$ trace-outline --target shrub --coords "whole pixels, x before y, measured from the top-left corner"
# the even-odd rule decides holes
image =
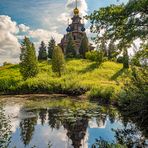
[[[99,64],[101,64],[102,63],[104,59],[103,52],[101,51],[90,51],[86,53],[86,59],[90,59],[89,60],[97,62]]]
[[[91,89],[89,96],[90,99],[96,99],[100,102],[107,103],[109,103],[110,100],[113,95],[114,91],[114,88],[112,87],[105,87],[107,88],[103,87],[97,87],[99,88],[95,88]]]
[[[123,63],[124,58],[121,56],[120,55],[117,59],[118,64],[119,63]]]

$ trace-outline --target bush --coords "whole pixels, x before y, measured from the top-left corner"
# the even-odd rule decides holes
[[[16,80],[12,78],[4,78],[0,79],[0,92],[6,93],[11,90],[11,88],[15,87],[16,85],[17,87],[18,80]]]
[[[86,59],[90,59],[89,60],[97,62],[99,64],[100,64],[104,61],[103,52],[101,51],[90,51],[86,53]]]
[[[107,103],[109,103],[111,98],[112,98],[114,92],[114,88],[112,87],[105,87],[107,88],[103,87],[105,88],[101,87],[97,87],[99,88],[95,88],[91,89],[89,96],[90,99],[96,99],[100,102]]]
[[[6,62],[5,63],[4,61],[3,66],[7,66],[12,65],[12,63]]]
[[[117,59],[118,64],[119,63],[123,63],[124,58],[121,56],[120,55]]]

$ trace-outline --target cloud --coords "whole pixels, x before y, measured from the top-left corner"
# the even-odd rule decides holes
[[[59,18],[58,20],[59,22],[63,22],[63,24],[66,24],[68,19],[72,17],[73,15],[73,11],[72,10],[76,7],[76,3],[75,0],[68,0],[66,6],[66,12],[62,13]],[[78,8],[80,12],[80,16],[84,16],[87,15],[88,7],[86,0],[79,0],[78,3]]]
[[[0,16],[0,63],[3,63],[4,61],[11,62],[18,62],[18,60],[20,49],[19,50],[20,46],[20,45],[16,36],[16,35],[19,31],[18,27],[17,26],[16,22],[12,21],[10,17],[9,16],[1,15]]]
[[[46,44],[50,39],[52,37],[56,39],[57,43],[59,43],[63,35],[58,33],[59,32],[54,31],[52,32],[47,30],[41,29],[38,29],[34,30],[30,30],[28,34],[28,36],[34,39],[38,42],[45,41]]]
[[[18,24],[14,21],[11,20],[11,17],[4,15],[0,15],[0,53],[0,64],[1,64],[6,61],[8,62],[15,63],[19,62],[20,49],[20,45],[21,46],[19,41],[20,41],[25,37],[23,36],[27,36],[32,39],[35,45],[36,49],[38,49],[40,42],[43,41],[47,44],[51,37],[54,37],[57,43],[59,43],[63,35],[59,33],[56,31],[57,27],[53,27],[53,31],[49,31],[44,29],[31,29],[30,27],[23,24]]]
[[[14,133],[15,133],[17,128],[19,127],[20,121],[19,117],[21,116],[20,109],[21,111],[22,106],[20,105],[15,104],[11,105],[9,104],[5,106],[4,109],[6,117],[9,119],[11,127],[11,131]]]
[[[21,24],[19,25],[18,26],[20,32],[25,32],[29,31],[30,27],[23,24]]]

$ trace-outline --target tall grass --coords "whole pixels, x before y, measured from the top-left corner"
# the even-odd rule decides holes
[[[72,95],[78,95],[87,94],[91,98],[105,98],[106,100],[112,97],[114,92],[118,89],[119,89],[122,84],[122,80],[127,76],[123,73],[122,73],[113,79],[110,79],[114,76],[122,69],[122,65],[112,62],[104,62],[101,66],[97,67],[95,62],[87,61],[89,60],[75,59],[70,59],[66,61],[66,72],[61,77],[57,77],[52,71],[51,66],[51,62],[45,62],[39,63],[39,68],[40,72],[39,73],[35,78],[31,78],[25,81],[22,78],[19,71],[19,67],[18,65],[14,65],[6,66],[0,68],[0,93],[9,94],[15,94],[38,93],[62,93]]]

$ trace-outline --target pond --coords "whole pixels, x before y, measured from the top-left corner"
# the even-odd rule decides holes
[[[132,147],[136,147],[140,144],[147,142],[137,126],[129,120],[121,116],[117,109],[111,106],[101,106],[96,102],[91,102],[77,98],[72,98],[64,96],[59,96],[55,95],[51,96],[44,96],[41,95],[37,96],[10,96],[0,97],[0,147],[15,148],[75,148],[89,148],[94,147],[98,140],[104,140],[110,143],[117,142],[129,144]]]

